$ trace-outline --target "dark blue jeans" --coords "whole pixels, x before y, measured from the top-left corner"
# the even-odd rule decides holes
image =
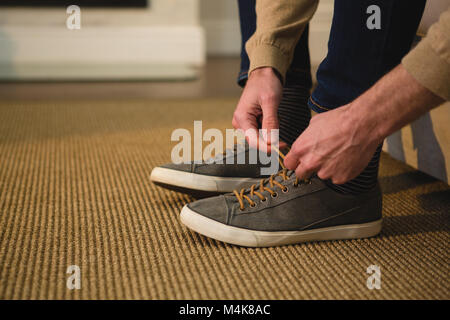
[[[352,101],[374,84],[377,80],[401,62],[402,57],[409,51],[422,15],[426,0],[360,0],[356,1],[346,0],[335,0],[334,13],[328,46],[328,53],[325,59],[321,63],[317,72],[317,86],[314,90],[308,102],[310,108],[317,112],[321,112],[336,108]],[[242,40],[241,67],[238,79],[240,86],[246,83],[249,61],[243,45],[253,33],[256,27],[255,2],[248,0],[238,0],[239,5]],[[295,81],[299,84],[310,85],[310,65],[308,47],[308,30],[306,29],[296,47],[292,64],[287,74],[287,81]],[[381,16],[381,29],[369,29],[365,23],[371,14],[365,13],[370,5],[379,5]]]

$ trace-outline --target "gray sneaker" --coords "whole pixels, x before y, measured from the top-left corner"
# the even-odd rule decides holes
[[[255,164],[249,164],[250,154],[251,149],[246,143],[242,148],[238,149],[236,144],[232,153],[231,152],[218,155],[215,159],[210,159],[201,163],[175,164],[171,163],[156,167],[152,171],[150,179],[153,183],[166,188],[200,197],[212,196],[224,193],[231,192],[236,189],[246,188],[269,176],[261,174],[261,169],[270,165],[264,165],[259,162]],[[244,157],[246,164],[238,164],[237,160]],[[219,164],[217,160],[222,160]]]
[[[328,187],[325,182],[316,177],[306,181],[298,181],[293,172],[285,169],[261,183],[242,191],[201,200],[188,204],[181,210],[181,221],[190,229],[204,235],[217,240],[237,245],[252,247],[263,247],[283,245],[312,241],[362,238],[374,236],[380,232],[382,225],[381,211],[382,207],[382,198],[379,185],[367,193],[356,195],[341,194]]]

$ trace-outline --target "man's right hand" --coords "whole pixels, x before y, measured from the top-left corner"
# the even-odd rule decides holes
[[[259,130],[262,126],[262,129],[267,129],[268,137],[265,142],[270,147],[270,129],[279,129],[278,117],[277,112],[279,104],[281,100],[283,87],[280,80],[271,67],[264,67],[253,70],[250,75],[234,113],[232,123],[235,129],[242,129],[244,132],[250,129]],[[247,136],[248,141],[251,146],[257,146],[259,142]]]

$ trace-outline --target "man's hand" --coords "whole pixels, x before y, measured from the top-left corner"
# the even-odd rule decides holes
[[[386,137],[438,105],[445,100],[436,95],[417,81],[400,65],[383,77],[371,88],[351,103],[331,111],[320,114],[312,118],[309,126],[294,143],[284,162],[287,168],[295,171],[298,178],[305,179],[315,172],[322,179],[331,179],[334,184],[342,184],[356,177],[367,166],[377,147]]]
[[[342,184],[356,177],[367,165],[375,152],[377,147],[381,142],[372,131],[374,127],[361,119],[356,118],[348,105],[314,116],[311,120],[310,124],[295,142],[285,159],[284,163],[287,168],[295,171],[298,178],[303,179],[309,178],[315,171],[320,179],[331,179],[334,184]]]
[[[268,67],[263,67],[252,71],[247,82],[233,116],[232,123],[235,129],[241,129],[245,132],[249,129],[254,129],[257,133],[258,128],[267,129],[270,138],[270,129],[279,129],[277,110],[282,96],[282,84],[272,68]],[[258,142],[248,136],[250,146],[257,146]],[[270,145],[270,139],[265,142]]]

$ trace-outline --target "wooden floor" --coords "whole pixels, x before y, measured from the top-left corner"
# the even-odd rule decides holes
[[[205,66],[198,69],[199,77],[195,81],[165,82],[87,82],[0,82],[0,100],[53,100],[68,99],[73,100],[112,99],[116,100],[129,99],[166,98],[185,98],[236,97],[240,95],[241,89],[236,83],[236,78],[239,71],[240,61],[238,57],[222,57],[218,58],[209,58]]]

